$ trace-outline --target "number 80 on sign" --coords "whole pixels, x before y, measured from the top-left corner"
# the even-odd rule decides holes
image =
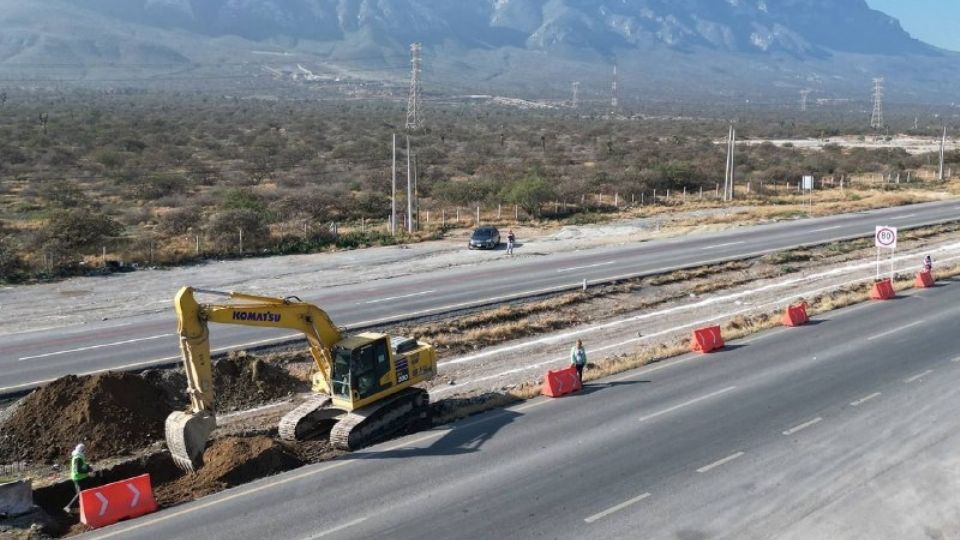
[[[897,227],[877,226],[875,234],[875,244],[877,248],[895,249],[896,247],[898,234],[897,233]]]

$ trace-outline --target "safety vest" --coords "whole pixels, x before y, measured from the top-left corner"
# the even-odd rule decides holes
[[[72,456],[71,463],[71,480],[76,481],[85,480],[88,476],[89,468],[86,464],[83,455]]]

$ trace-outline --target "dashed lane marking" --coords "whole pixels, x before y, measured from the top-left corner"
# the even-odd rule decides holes
[[[822,421],[822,417],[817,417],[817,418],[793,427],[787,430],[782,432],[784,435],[789,436],[814,425]]]
[[[730,462],[735,460],[743,456],[744,452],[740,451],[697,469],[697,473],[704,473]]]
[[[865,403],[882,395],[882,392],[876,392],[869,395],[854,401],[849,404],[852,406],[859,406]]]
[[[647,492],[612,507],[608,509],[583,519],[587,523],[593,523],[601,519],[626,508],[651,496],[650,492]]]

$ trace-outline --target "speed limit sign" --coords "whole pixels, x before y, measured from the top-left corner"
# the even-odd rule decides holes
[[[877,248],[895,249],[897,242],[897,227],[877,226],[875,236],[875,244]]]

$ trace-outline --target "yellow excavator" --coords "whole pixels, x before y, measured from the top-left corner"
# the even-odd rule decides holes
[[[201,466],[203,453],[210,435],[216,427],[215,400],[208,322],[296,330],[305,335],[317,368],[312,380],[314,395],[282,418],[279,427],[280,438],[292,442],[319,438],[328,434],[332,444],[340,449],[353,450],[380,441],[421,422],[429,416],[429,396],[426,390],[412,386],[431,379],[436,375],[436,352],[432,346],[409,338],[400,338],[378,333],[364,333],[344,337],[323,310],[296,297],[278,298],[184,287],[175,297],[179,337],[191,404],[189,412],[172,412],[165,421],[165,434],[167,445],[176,463],[185,470],[192,471]],[[200,304],[194,297],[199,293],[228,298],[232,302],[221,304]]]

